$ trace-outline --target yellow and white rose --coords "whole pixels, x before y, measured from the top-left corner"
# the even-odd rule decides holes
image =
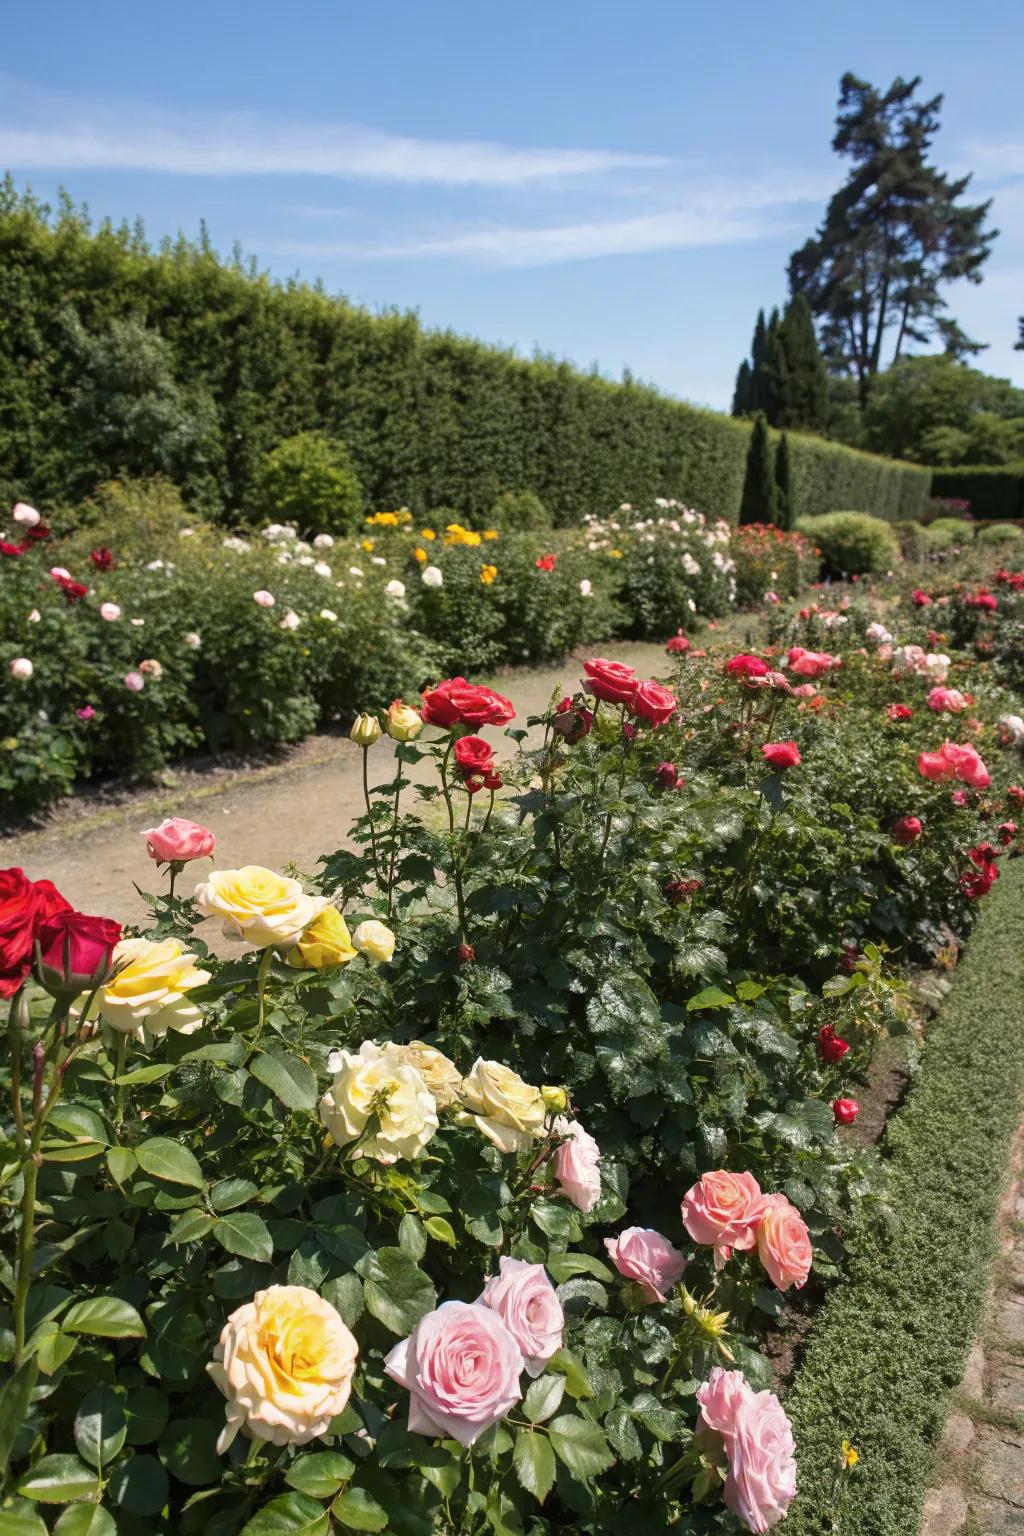
[[[204,915],[221,917],[225,937],[243,941],[249,948],[289,948],[296,943],[318,915],[330,904],[328,899],[307,895],[298,880],[282,876],[260,866],[246,866],[236,870],[215,871],[195,889],[195,902]]]
[[[359,924],[353,933],[352,942],[357,950],[376,963],[388,963],[393,955],[396,941],[394,933],[384,924],[378,920],[370,919]]]
[[[379,1128],[358,1147],[357,1154],[388,1164],[417,1157],[438,1129],[438,1112],[435,1100],[418,1069],[398,1059],[393,1048],[384,1049],[367,1040],[356,1055],[342,1050],[331,1056],[329,1064],[336,1074],[332,1085],[320,1102],[320,1120],[340,1148],[359,1139],[372,1115],[378,1116]]]
[[[478,1058],[470,1072],[463,1081],[460,1097],[466,1113],[460,1118],[473,1124],[502,1152],[507,1154],[520,1150],[543,1134],[546,1108],[540,1089],[525,1083],[519,1075],[503,1064]]]
[[[394,1054],[396,1059],[413,1067],[419,1072],[436,1103],[438,1110],[444,1110],[458,1097],[464,1079],[453,1062],[439,1050],[419,1041],[413,1041],[405,1045],[387,1045],[386,1050]]]
[[[286,963],[295,969],[322,970],[347,964],[356,957],[357,951],[354,947],[343,915],[333,906],[327,906],[304,932],[298,942],[287,952]]]
[[[207,983],[212,973],[196,967],[196,956],[184,950],[179,942],[172,938],[156,941],[140,937],[120,940],[113,952],[114,977],[99,990],[89,1012],[89,1018],[98,1017],[117,1032],[132,1036],[141,1043],[165,1035],[170,1029],[188,1035],[201,1027],[202,1010],[188,998],[188,992]]]

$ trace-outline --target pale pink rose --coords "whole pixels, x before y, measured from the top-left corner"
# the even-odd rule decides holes
[[[816,696],[818,691],[814,684],[810,682],[806,682],[796,686],[792,690],[793,696],[802,699],[808,699]]]
[[[125,686],[129,691],[137,693],[142,691],[145,686],[145,678],[139,671],[130,671],[125,676],[123,680]]]
[[[253,593],[253,599],[260,607],[269,608],[275,605],[275,601],[274,595],[264,589],[260,589]]]
[[[22,527],[30,528],[38,526],[41,520],[41,515],[36,509],[27,504],[19,502],[14,505],[12,512],[12,521]]]
[[[140,834],[146,839],[147,854],[159,864],[173,862],[182,863],[212,855],[215,845],[215,837],[211,830],[186,818],[166,818],[157,827],[146,830]]]
[[[477,1302],[496,1311],[521,1348],[527,1372],[533,1377],[539,1376],[552,1356],[562,1347],[564,1314],[554,1288],[543,1266],[508,1257],[501,1257],[498,1274],[488,1279]]]
[[[611,1261],[620,1274],[638,1284],[647,1299],[653,1303],[663,1303],[667,1295],[681,1280],[686,1262],[681,1253],[663,1236],[654,1229],[631,1227],[623,1231],[615,1238],[606,1238],[604,1242]]]
[[[795,1206],[782,1194],[774,1194],[767,1198],[757,1235],[758,1253],[763,1266],[776,1286],[784,1291],[791,1285],[801,1288],[805,1283],[811,1267],[813,1252],[806,1224]]]
[[[31,660],[25,657],[16,657],[10,663],[10,672],[15,679],[23,681],[31,678],[34,671],[34,666]]]
[[[716,1367],[696,1395],[701,1408],[695,1431],[697,1440],[723,1446],[729,1467],[722,1496],[727,1507],[757,1536],[761,1536],[783,1519],[796,1492],[795,1444],[790,1423],[776,1396],[768,1391],[754,1392],[741,1373]]]
[[[589,1213],[601,1197],[600,1152],[596,1141],[577,1121],[559,1117],[553,1123],[553,1130],[568,1138],[557,1149],[553,1164],[556,1179],[561,1189],[580,1212]]]
[[[749,1250],[755,1246],[757,1229],[767,1200],[752,1174],[718,1170],[705,1173],[685,1195],[681,1208],[683,1223],[691,1239],[714,1246],[716,1267],[720,1268],[729,1257],[732,1249]]]
[[[422,1318],[408,1337],[393,1348],[385,1360],[385,1371],[410,1392],[409,1431],[427,1436],[452,1438],[470,1447],[489,1427],[505,1416],[521,1398],[520,1377],[525,1366],[520,1346],[498,1314],[486,1306],[450,1300]]]
[[[928,693],[926,701],[928,707],[934,711],[939,712],[960,713],[970,707],[970,701],[961,691],[941,686],[937,686]]]
[[[100,605],[99,612],[101,618],[108,622],[114,622],[120,619],[122,612],[120,606],[112,602],[105,602]]]
[[[50,568],[49,575],[56,580],[71,580],[70,572],[64,567],[55,566]]]

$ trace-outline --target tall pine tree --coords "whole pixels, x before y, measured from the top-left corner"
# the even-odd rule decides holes
[[[741,363],[737,375],[732,404],[731,414],[736,417],[744,416],[750,413],[752,406],[752,374],[749,362],[745,358]]]
[[[777,489],[774,474],[773,455],[766,418],[763,412],[759,412],[754,419],[748,451],[745,481],[739,519],[740,523],[776,523],[778,514]]]

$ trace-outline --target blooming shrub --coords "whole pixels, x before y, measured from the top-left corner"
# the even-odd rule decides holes
[[[692,623],[698,617],[719,617],[736,601],[736,584],[730,546],[731,526],[722,520],[713,521],[675,501],[658,497],[649,511],[625,504],[614,517],[602,519],[592,515],[584,518],[587,551],[618,562],[619,597],[627,613],[630,632],[639,636],[658,637],[668,629]]]
[[[773,525],[744,524],[733,531],[729,552],[735,563],[736,600],[740,607],[758,607],[771,592],[781,598],[797,596],[817,576],[819,557],[811,538],[802,533],[785,531]]]

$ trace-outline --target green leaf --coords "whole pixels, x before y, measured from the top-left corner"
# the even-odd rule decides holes
[[[74,1139],[100,1143],[106,1146],[111,1139],[105,1123],[97,1113],[82,1104],[71,1101],[64,1101],[57,1104],[47,1115],[47,1129],[54,1128]]]
[[[582,1480],[598,1475],[612,1465],[615,1459],[605,1438],[597,1426],[575,1415],[564,1415],[551,1421],[548,1431],[554,1452],[573,1476]]]
[[[545,1435],[532,1430],[521,1430],[516,1439],[513,1455],[513,1462],[520,1484],[542,1505],[554,1482],[555,1476],[555,1459],[550,1442]]]
[[[273,1257],[273,1241],[264,1220],[254,1213],[234,1212],[217,1220],[213,1230],[214,1235],[227,1251],[258,1262],[270,1263]]]
[[[709,986],[687,1001],[687,1011],[708,1010],[729,1006],[734,1002],[734,998],[716,986]]]
[[[427,1243],[424,1225],[418,1216],[412,1213],[407,1213],[402,1219],[399,1228],[398,1238],[400,1246],[417,1262],[425,1255]]]
[[[768,990],[767,984],[759,983],[749,977],[739,982],[736,988],[737,999],[744,1001],[752,1001]]]
[[[170,1138],[150,1138],[136,1147],[135,1152],[139,1165],[152,1176],[165,1181],[202,1189],[205,1183],[200,1164],[188,1149]]]
[[[367,1310],[397,1336],[407,1335],[415,1325],[436,1304],[436,1292],[429,1278],[402,1248],[384,1248],[367,1254],[356,1264],[356,1270],[364,1279],[364,1297]]]
[[[77,1338],[63,1334],[59,1330],[56,1325],[47,1324],[47,1328],[51,1330],[41,1334],[35,1347],[35,1355],[41,1372],[46,1375],[53,1375],[67,1360],[75,1350],[78,1342]]]
[[[114,1338],[146,1338],[146,1326],[134,1307],[119,1298],[108,1296],[99,1296],[82,1301],[71,1307],[64,1317],[61,1326],[63,1332]]]
[[[182,1213],[172,1227],[168,1235],[168,1241],[176,1246],[201,1240],[214,1227],[216,1219],[197,1206]]]
[[[160,1513],[168,1499],[169,1486],[167,1473],[156,1457],[142,1453],[116,1465],[108,1485],[108,1496],[117,1507],[132,1515],[151,1516]]]
[[[304,1061],[289,1053],[282,1051],[259,1053],[249,1065],[250,1073],[266,1086],[288,1109],[312,1111],[316,1106],[318,1098],[316,1073]]]
[[[561,1283],[575,1276],[587,1274],[606,1282],[614,1281],[615,1275],[611,1268],[596,1257],[581,1253],[550,1254],[545,1266],[556,1282]]]
[[[74,1505],[63,1512],[54,1529],[54,1536],[116,1536],[117,1527],[110,1513],[101,1506],[89,1503]]]
[[[365,1311],[365,1307],[362,1283],[358,1275],[351,1273],[325,1282],[321,1288],[322,1297],[336,1308],[346,1325],[351,1329],[356,1324]]]
[[[355,1469],[354,1463],[342,1454],[334,1452],[321,1452],[301,1456],[290,1466],[285,1479],[289,1486],[298,1491],[315,1498],[326,1498],[336,1493],[341,1486],[351,1478]]]
[[[561,1374],[565,1377],[567,1392],[576,1399],[593,1397],[593,1389],[582,1364],[572,1352],[564,1348],[556,1353],[547,1363],[547,1370]]]
[[[426,1232],[436,1240],[454,1248],[457,1244],[454,1230],[450,1223],[444,1218],[439,1216],[432,1216],[425,1219],[423,1223]]]
[[[99,1481],[95,1472],[74,1455],[59,1453],[42,1457],[22,1478],[18,1485],[18,1493],[35,1501],[47,1503],[65,1503],[92,1496],[99,1490]]]
[[[187,1295],[179,1293],[170,1295],[146,1308],[150,1331],[146,1349],[141,1357],[142,1366],[152,1375],[163,1378],[168,1382],[182,1384],[191,1380],[208,1360],[210,1348],[209,1331]]]
[[[143,1386],[128,1392],[124,1402],[127,1431],[127,1443],[133,1446],[150,1443],[158,1439],[167,1421],[169,1413],[168,1399],[163,1392],[154,1387]]]
[[[210,1201],[214,1211],[221,1212],[230,1210],[249,1201],[258,1193],[258,1186],[250,1180],[231,1176],[214,1184],[210,1192]]]
[[[0,1536],[48,1536],[47,1527],[37,1513],[26,1504],[20,1507],[0,1510]]]
[[[345,1491],[331,1505],[331,1515],[347,1528],[362,1531],[380,1532],[386,1529],[388,1524],[387,1514],[381,1506],[364,1488],[353,1488]]]
[[[159,1081],[174,1070],[174,1064],[153,1064],[138,1068],[124,1075],[115,1077],[113,1080],[116,1086],[140,1086],[154,1082]]]
[[[561,1403],[566,1387],[566,1377],[546,1374],[531,1383],[524,1398],[521,1411],[524,1417],[534,1424],[544,1422],[554,1414]]]
[[[327,1536],[329,1529],[329,1517],[323,1506],[302,1493],[293,1492],[275,1497],[258,1512],[242,1529],[238,1536]]]
[[[221,1458],[216,1449],[220,1425],[208,1419],[185,1418],[171,1421],[160,1436],[158,1452],[161,1461],[170,1473],[181,1482],[191,1486],[203,1486],[220,1480],[223,1470]]]
[[[119,1147],[110,1147],[105,1155],[108,1168],[115,1182],[119,1185],[123,1185],[135,1171],[138,1165],[135,1155],[130,1149]]]
[[[39,1366],[35,1358],[25,1359],[0,1390],[0,1473],[6,1470],[14,1442],[26,1418],[33,1388],[36,1382]]]
[[[126,1421],[120,1400],[106,1383],[101,1383],[84,1396],[75,1415],[73,1430],[76,1447],[84,1460],[102,1474],[121,1450],[126,1440]]]

